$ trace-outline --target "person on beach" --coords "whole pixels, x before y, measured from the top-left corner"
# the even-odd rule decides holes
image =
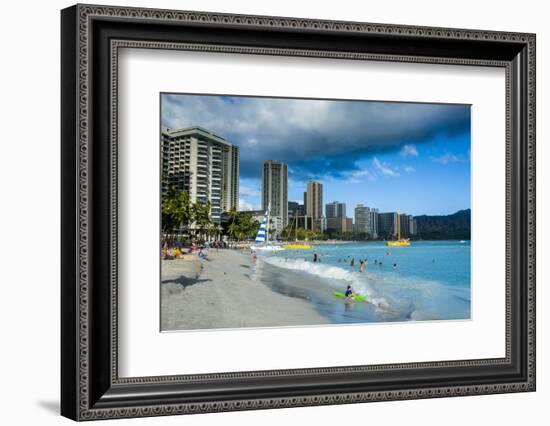
[[[255,250],[252,250],[252,259],[255,261],[257,258],[257,254]]]

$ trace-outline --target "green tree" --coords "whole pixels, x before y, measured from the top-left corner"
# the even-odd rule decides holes
[[[234,239],[239,240],[254,238],[259,227],[260,223],[252,217],[251,213],[243,212],[233,212],[234,217],[231,223],[228,228],[228,232]],[[230,215],[232,214],[230,211]]]
[[[283,229],[281,233],[281,237],[286,240],[293,240],[295,236],[296,232],[296,228],[294,227],[292,223],[291,223],[286,226]]]
[[[242,232],[245,238],[250,239],[255,237],[260,224],[258,221],[253,218],[251,214],[243,214],[242,217]]]
[[[188,228],[190,220],[192,219],[192,211],[189,197],[187,192],[177,190],[174,186],[170,186],[165,194],[163,195],[161,205],[161,213],[162,229],[165,234],[173,234],[177,230],[183,226]]]
[[[205,238],[206,234],[212,223],[210,215],[210,203],[208,202],[206,203],[194,203],[192,209],[194,222],[197,229],[199,238]]]
[[[237,222],[238,214],[237,209],[233,208],[229,210],[228,215],[230,219],[231,222],[227,230],[232,239],[235,239],[236,233],[238,226]]]

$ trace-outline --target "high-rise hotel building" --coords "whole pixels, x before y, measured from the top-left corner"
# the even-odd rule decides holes
[[[326,219],[323,215],[323,186],[320,182],[312,181],[308,181],[305,196],[305,207],[307,219],[311,224],[311,229],[323,231],[326,229]]]
[[[263,162],[262,173],[262,209],[265,211],[270,206],[270,215],[277,232],[281,232],[284,227],[288,224],[288,168],[287,164],[276,161],[269,160]]]
[[[360,233],[371,234],[371,209],[363,204],[358,204],[355,208],[355,232]]]
[[[415,236],[417,233],[416,219],[412,215],[408,215],[404,213],[400,214],[396,212],[390,212],[386,213],[379,213],[378,228],[379,226],[379,235],[384,238],[395,238],[398,234],[398,227],[402,238],[403,237],[405,238]]]
[[[308,181],[307,185],[306,198],[306,215],[310,218],[315,219],[320,219],[323,215],[323,186],[320,182],[312,181]]]
[[[398,216],[397,212],[386,212],[378,214],[378,231],[381,238],[389,239],[396,238],[398,233],[397,229],[398,225]]]
[[[325,214],[327,219],[330,218],[337,218],[346,217],[346,205],[345,203],[341,203],[337,201],[333,202],[325,205]]]
[[[379,233],[378,229],[379,217],[379,209],[377,208],[371,208],[370,211],[370,234],[371,238],[377,239]]]
[[[193,127],[181,129],[164,129],[161,134],[161,154],[162,194],[172,185],[179,190],[186,190],[194,203],[211,203],[211,217],[214,222],[219,223],[221,214],[233,208],[238,209],[239,197],[239,148],[230,143],[222,137],[200,127]]]

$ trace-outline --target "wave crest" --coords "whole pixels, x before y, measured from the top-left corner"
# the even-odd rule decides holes
[[[329,286],[329,280],[334,280],[343,281],[351,286],[355,292],[366,296],[368,302],[381,309],[390,310],[390,305],[387,300],[376,293],[368,281],[371,279],[368,272],[361,273],[347,270],[337,266],[307,261],[303,259],[291,259],[273,256],[262,258],[262,261],[276,267],[291,270],[301,271],[324,279],[322,283]],[[331,284],[331,288],[335,287]]]

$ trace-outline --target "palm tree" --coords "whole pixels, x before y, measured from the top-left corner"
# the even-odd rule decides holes
[[[235,237],[238,225],[237,226],[236,220],[238,216],[238,212],[235,208],[231,208],[228,213],[229,218],[231,219],[231,223],[228,228],[228,232],[230,236],[234,239]]]
[[[177,196],[175,187],[170,186],[167,192],[163,195],[161,205],[161,223],[162,229],[164,234],[171,233],[177,226],[177,221],[175,213],[175,200]]]
[[[252,215],[248,213],[244,213],[239,215],[238,222],[238,230],[240,238],[252,238],[254,237],[259,226],[259,222],[253,219]]]
[[[193,206],[193,216],[195,225],[199,232],[199,237],[204,236],[206,232],[211,224],[210,211],[210,202],[204,203],[195,203]]]
[[[163,195],[161,205],[161,213],[162,229],[165,234],[171,234],[183,226],[188,228],[192,215],[190,200],[187,192],[183,190],[177,190],[174,186],[170,186],[167,192]]]

